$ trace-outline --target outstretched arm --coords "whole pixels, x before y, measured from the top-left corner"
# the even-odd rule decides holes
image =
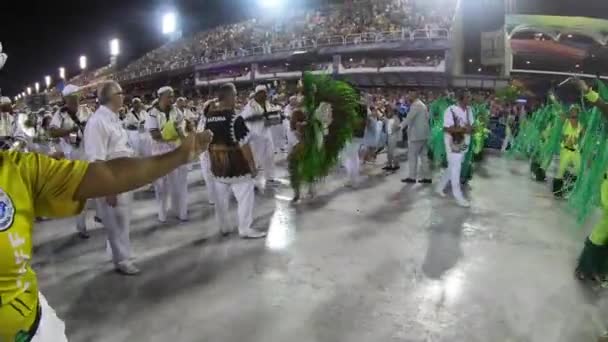
[[[101,197],[125,192],[139,188],[167,174],[179,166],[197,157],[208,148],[213,136],[209,130],[198,134],[191,134],[185,139],[180,147],[170,152],[161,155],[145,158],[121,158],[108,161],[91,163],[74,196],[75,201]]]
[[[578,79],[577,84],[578,88],[582,91],[586,99],[595,106],[603,112],[604,118],[608,119],[608,104],[595,92],[588,86],[584,80]]]

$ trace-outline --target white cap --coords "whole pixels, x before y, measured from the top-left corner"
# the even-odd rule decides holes
[[[0,97],[0,105],[10,104],[9,105],[12,103],[10,99],[11,98],[5,97]]]
[[[171,87],[167,86],[162,86],[164,87],[159,88],[157,92],[158,96],[160,96],[165,93],[168,92],[169,92],[173,93],[173,89]]]
[[[175,101],[182,101],[186,102],[187,101],[185,97],[180,97]]]
[[[258,85],[257,87],[256,85],[255,91],[254,93],[256,94],[263,91],[263,92],[267,92],[267,89],[265,85]]]
[[[62,96],[65,97],[66,97],[77,94],[81,90],[80,87],[71,84],[67,84],[62,91]]]
[[[136,97],[132,99],[132,103],[140,103],[142,102],[140,98]]]

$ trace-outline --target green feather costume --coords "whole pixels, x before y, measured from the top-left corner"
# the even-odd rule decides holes
[[[306,118],[304,132],[300,142],[289,157],[289,170],[292,187],[299,189],[302,183],[313,183],[327,176],[338,163],[340,152],[353,137],[353,133],[359,122],[357,114],[359,103],[359,95],[351,86],[344,82],[334,80],[327,76],[317,76],[309,73],[305,73],[302,80],[304,96],[303,108]],[[322,103],[331,104],[331,122],[326,128],[319,109]]]

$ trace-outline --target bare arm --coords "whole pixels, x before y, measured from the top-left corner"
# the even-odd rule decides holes
[[[600,97],[599,97],[594,101],[590,101],[591,103],[601,110],[605,119],[608,119],[608,103],[607,103]],[[591,90],[591,89],[586,83],[584,80],[579,79],[577,80],[576,81],[577,87],[582,91],[583,95],[584,95],[588,94]]]
[[[194,158],[207,149],[212,139],[212,134],[209,130],[201,133],[189,135],[179,148],[161,155],[145,158],[121,158],[108,161],[91,163],[74,197],[79,200],[102,197],[125,192],[139,188],[167,174],[179,166]]]
[[[50,137],[53,138],[59,138],[67,136],[73,132],[75,130],[71,129],[66,129],[51,127],[48,131]]]

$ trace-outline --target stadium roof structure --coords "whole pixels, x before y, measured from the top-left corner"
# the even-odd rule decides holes
[[[605,46],[608,44],[608,20],[584,17],[555,16],[541,15],[508,15],[506,18],[506,26],[507,32],[510,38],[519,33],[526,32],[531,32],[542,33],[550,37],[555,41],[560,41],[564,35],[570,35],[574,34],[590,38],[600,45]]]

